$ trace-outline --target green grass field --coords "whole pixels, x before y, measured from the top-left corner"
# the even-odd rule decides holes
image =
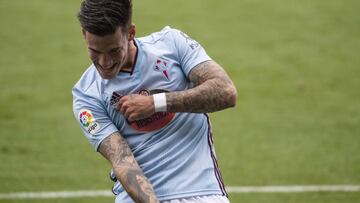
[[[360,1],[352,0],[341,1],[335,0],[246,0],[238,1],[192,0],[172,1],[158,0],[146,1],[134,0],[134,21],[137,26],[137,35],[142,36],[159,30],[167,25],[183,30],[203,45],[210,56],[224,67],[237,86],[239,95],[237,108],[211,114],[218,158],[226,185],[230,186],[360,184],[360,14]],[[73,117],[71,88],[89,64],[83,39],[75,16],[79,6],[80,0],[0,0],[0,189],[0,193],[31,191],[44,191],[109,189],[112,185],[107,176],[110,166],[90,146]],[[232,202],[305,203],[360,202],[360,193],[322,193],[229,194]],[[0,202],[69,202],[74,203],[87,202],[113,202],[113,198],[84,198],[80,199],[38,200],[0,200]]]

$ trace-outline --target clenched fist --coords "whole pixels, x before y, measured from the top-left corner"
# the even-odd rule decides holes
[[[133,94],[131,95],[123,96],[117,104],[117,110],[123,113],[124,117],[130,122],[135,121],[133,120],[138,120],[149,117],[150,116],[155,113],[154,101],[152,95],[147,96],[143,95],[137,95]]]

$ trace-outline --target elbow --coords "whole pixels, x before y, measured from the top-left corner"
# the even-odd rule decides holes
[[[234,85],[230,85],[227,89],[227,99],[228,97],[227,103],[228,103],[227,107],[230,108],[235,107],[237,102],[237,91],[235,86]]]

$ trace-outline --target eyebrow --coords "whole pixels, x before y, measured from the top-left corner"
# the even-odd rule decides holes
[[[116,47],[112,49],[111,48],[110,52],[117,51],[121,49],[121,47]],[[87,48],[97,53],[102,53],[102,52],[90,47]]]
[[[93,48],[89,47],[87,48],[97,53],[101,53],[101,52]]]

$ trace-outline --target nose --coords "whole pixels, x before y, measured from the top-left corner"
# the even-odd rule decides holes
[[[102,54],[99,58],[98,63],[102,68],[106,69],[112,67],[113,64],[111,63],[113,63],[111,58],[110,56],[106,54]]]

